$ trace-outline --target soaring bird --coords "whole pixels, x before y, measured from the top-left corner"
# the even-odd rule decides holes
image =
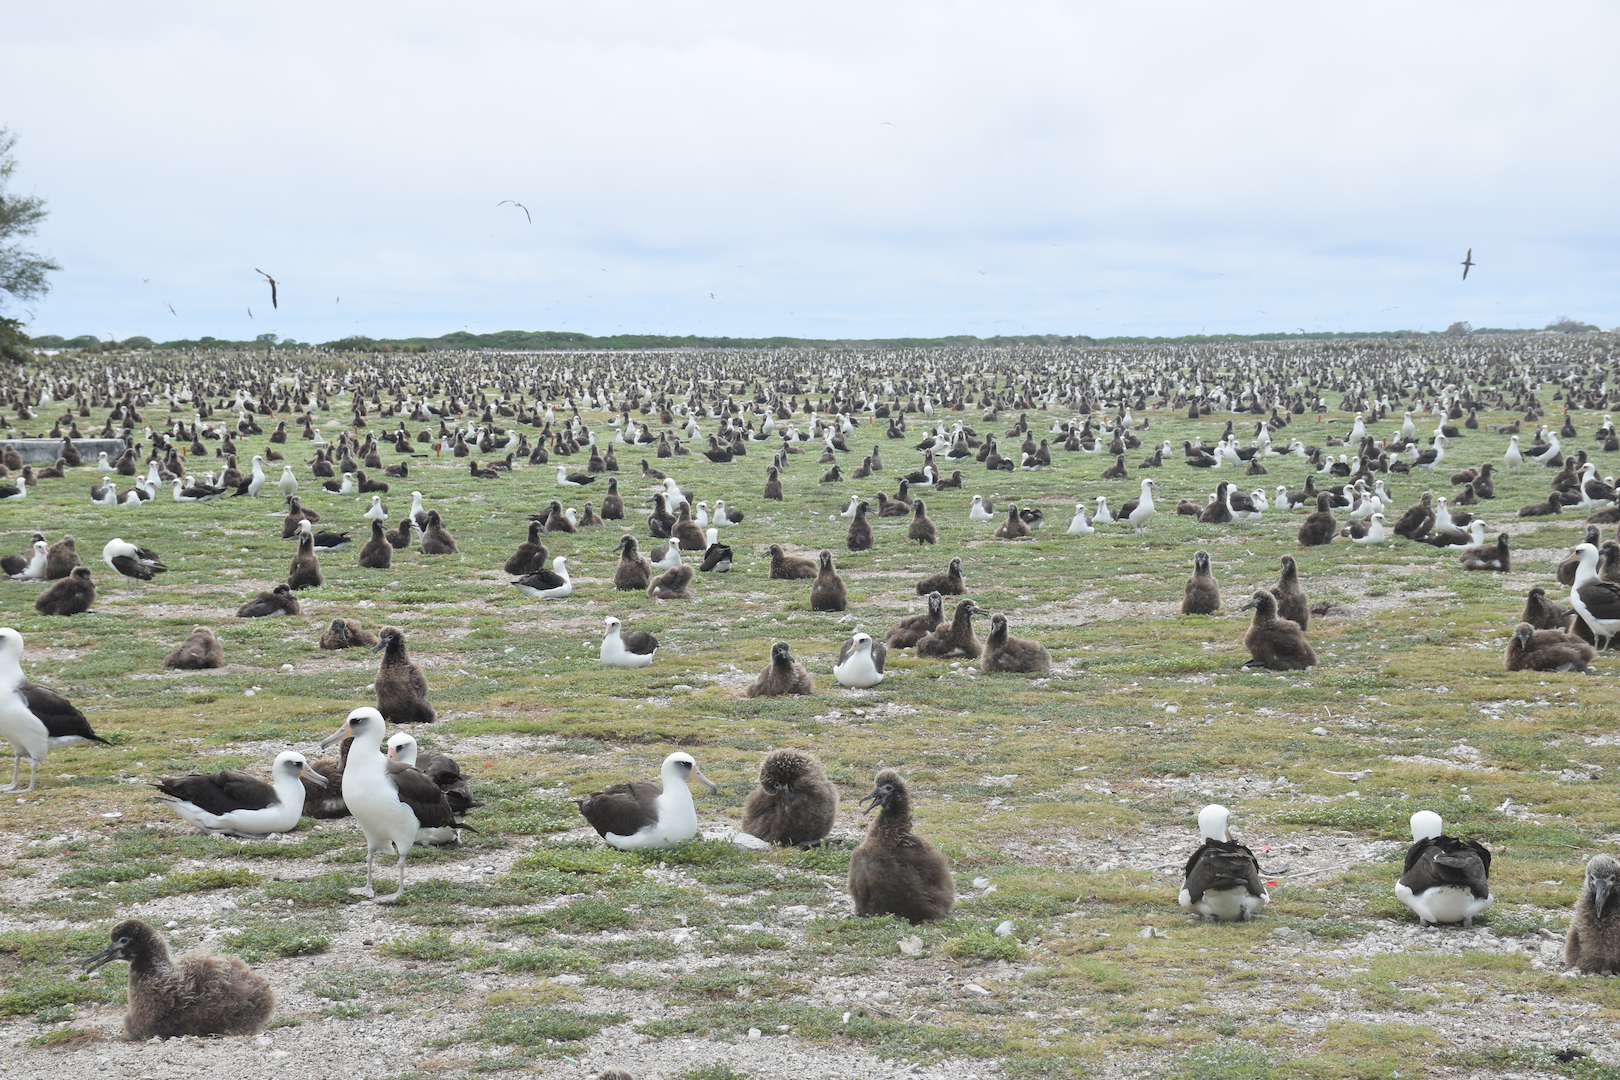
[[[532,225],[532,216],[526,206],[520,202],[513,200],[503,200],[496,205],[498,206],[510,204],[515,207],[523,210],[528,220],[528,223]]]
[[[255,268],[256,272],[260,273],[270,285],[272,296],[272,304],[273,308],[278,308],[277,286],[278,282],[272,276],[261,270]]]
[[[1462,277],[1465,281],[1469,271],[1475,264],[1471,258],[1471,246],[1461,264],[1464,268]]]

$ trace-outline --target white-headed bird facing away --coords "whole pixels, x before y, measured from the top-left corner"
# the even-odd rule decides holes
[[[1262,881],[1258,862],[1250,849],[1232,839],[1227,807],[1212,803],[1199,811],[1198,822],[1203,842],[1186,863],[1184,885],[1177,900],[1183,909],[1219,921],[1248,921],[1269,902],[1269,895]]]
[[[1441,816],[1425,809],[1413,814],[1410,820],[1413,842],[1406,855],[1403,872],[1394,887],[1397,899],[1418,916],[1421,924],[1461,922],[1464,927],[1472,927],[1472,919],[1492,903],[1488,878],[1491,856],[1483,844],[1444,835]]]

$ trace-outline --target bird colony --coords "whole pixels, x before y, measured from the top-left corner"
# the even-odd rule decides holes
[[[884,1075],[913,1065],[951,1076],[1108,1074],[1117,1054],[1196,1075],[1351,1075],[1505,1068],[1611,1053],[1610,991],[1580,976],[1620,970],[1613,639],[1620,633],[1620,546],[1612,340],[1599,334],[1190,346],[551,354],[212,353],[42,356],[3,389],[1,732],[15,759],[1,810],[0,1033],[13,1037],[12,1076],[159,1067],[116,1041],[225,1036],[172,1051],[226,1069],[233,1054],[322,1055],[330,1075],[517,1071],[550,1076]]]

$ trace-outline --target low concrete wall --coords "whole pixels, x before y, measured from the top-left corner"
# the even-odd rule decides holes
[[[15,448],[21,456],[25,464],[53,464],[61,452],[62,440],[45,438],[36,439],[20,439],[0,440],[0,449]],[[125,449],[125,442],[121,439],[80,438],[71,441],[87,465],[95,465],[99,452],[106,451],[110,462],[115,462]]]

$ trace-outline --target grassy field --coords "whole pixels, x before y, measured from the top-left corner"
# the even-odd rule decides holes
[[[1224,470],[1136,467],[1158,439],[1219,438],[1227,413],[1196,420],[1151,411],[1128,481],[1100,481],[1109,456],[1055,451],[1052,469],[1007,475],[967,467],[963,491],[925,495],[940,533],[936,549],[906,544],[904,519],[875,520],[876,550],[847,553],[839,510],[850,495],[889,490],[922,456],[863,419],[848,455],[881,444],[887,469],[869,481],[821,485],[814,453],[794,458],[783,504],[760,500],[767,451],[718,466],[699,456],[656,462],[702,499],[745,509],[733,573],[697,576],[695,602],[658,602],[612,589],[618,525],[546,537],[576,577],[566,602],[530,601],[499,572],[535,510],[601,496],[560,487],[546,467],[479,482],[454,458],[420,461],[387,498],[396,522],[416,488],[458,539],[459,556],[399,552],[388,572],[356,567],[364,501],[321,493],[298,437],[285,448],[324,527],[355,526],[356,544],[322,558],[325,586],[302,594],[302,617],[237,620],[236,606],[286,576],[279,498],[99,510],[88,503],[89,467],[0,507],[0,549],[21,550],[31,530],[74,535],[102,590],[95,612],[64,620],[34,614],[35,584],[3,583],[0,621],[23,632],[25,673],[71,698],[112,745],[54,752],[30,795],[6,796],[0,836],[0,1025],[12,1076],[86,1075],[98,1060],[150,1071],[156,1049],[115,1044],[123,964],[82,981],[67,963],[95,951],[116,918],[145,917],[178,944],[238,952],[270,975],[282,1000],[270,1050],[249,1044],[242,1054],[311,1053],[354,1076],[577,1075],[610,1062],[658,1077],[936,1075],[1388,1078],[1421,1075],[1620,1075],[1611,1046],[1620,994],[1612,980],[1561,975],[1555,956],[1588,856],[1614,847],[1617,704],[1606,656],[1589,675],[1505,673],[1501,653],[1529,586],[1547,585],[1585,518],[1518,519],[1518,506],[1545,498],[1549,469],[1503,473],[1483,519],[1514,536],[1513,574],[1463,573],[1455,554],[1412,543],[1299,549],[1299,514],[1272,510],[1259,522],[1206,527],[1171,512],[1178,497],[1203,498],[1221,478],[1268,489],[1304,483],[1306,462],[1277,456],[1251,481]],[[247,843],[197,835],[150,797],[157,775],[265,766],[280,748],[313,748],[371,694],[375,657],[315,648],[322,627],[335,616],[404,628],[441,718],[417,739],[458,758],[483,803],[464,847],[412,854],[404,903],[382,910],[346,895],[363,875],[363,845],[352,821],[302,828],[282,841]],[[570,798],[623,778],[653,778],[665,753],[686,748],[721,791],[696,800],[704,827],[735,826],[762,754],[783,745],[816,752],[846,800],[833,846],[756,856],[716,839],[653,855],[610,851],[583,826]],[[922,609],[912,585],[959,554],[972,597],[1053,652],[1051,677],[985,676],[975,666],[890,655],[887,681],[871,692],[836,688],[830,668],[841,641]],[[884,765],[911,781],[919,830],[946,850],[959,877],[953,918],[924,927],[852,918],[842,882],[861,828],[854,802]],[[1419,930],[1392,894],[1412,812],[1426,807],[1492,847],[1495,905],[1473,930]],[[1275,883],[1266,916],[1246,926],[1202,925],[1174,902],[1200,805],[1221,800]],[[1321,664],[1309,673],[1246,673],[1244,596],[1274,581],[1281,554],[1294,554],[1308,595],[1337,605],[1309,627]],[[766,580],[769,543],[806,555],[830,547],[851,591],[845,615],[810,612],[807,583]],[[1151,476],[1162,508],[1142,538],[1117,525],[1080,538],[1062,534],[1075,500],[1121,505]],[[782,639],[818,680],[813,698],[757,701],[740,695]],[[1002,542],[966,517],[972,495],[1041,505],[1048,522],[1032,542]],[[596,657],[605,615],[655,633],[664,647],[649,670],[604,670]],[[98,559],[114,534],[164,554],[171,572],[130,595]],[[1213,618],[1176,615],[1194,550],[1209,549],[1226,603]],[[161,659],[199,623],[220,635],[229,666],[213,672],[165,672]],[[1447,466],[1500,460],[1507,439],[1480,430],[1450,444]],[[638,451],[619,448],[630,523],[646,543]],[[1452,494],[1442,474],[1387,477],[1397,516],[1426,489]],[[1318,445],[1348,423],[1301,416],[1279,436]],[[164,1051],[182,1075],[225,1051],[205,1045]],[[1547,1050],[1592,1042],[1595,1057],[1560,1065]],[[986,424],[974,410],[961,418],[999,436],[1017,413]],[[323,434],[334,439],[348,413],[335,402]],[[1580,448],[1598,417],[1576,413]],[[1038,439],[1056,415],[1032,413]]]

